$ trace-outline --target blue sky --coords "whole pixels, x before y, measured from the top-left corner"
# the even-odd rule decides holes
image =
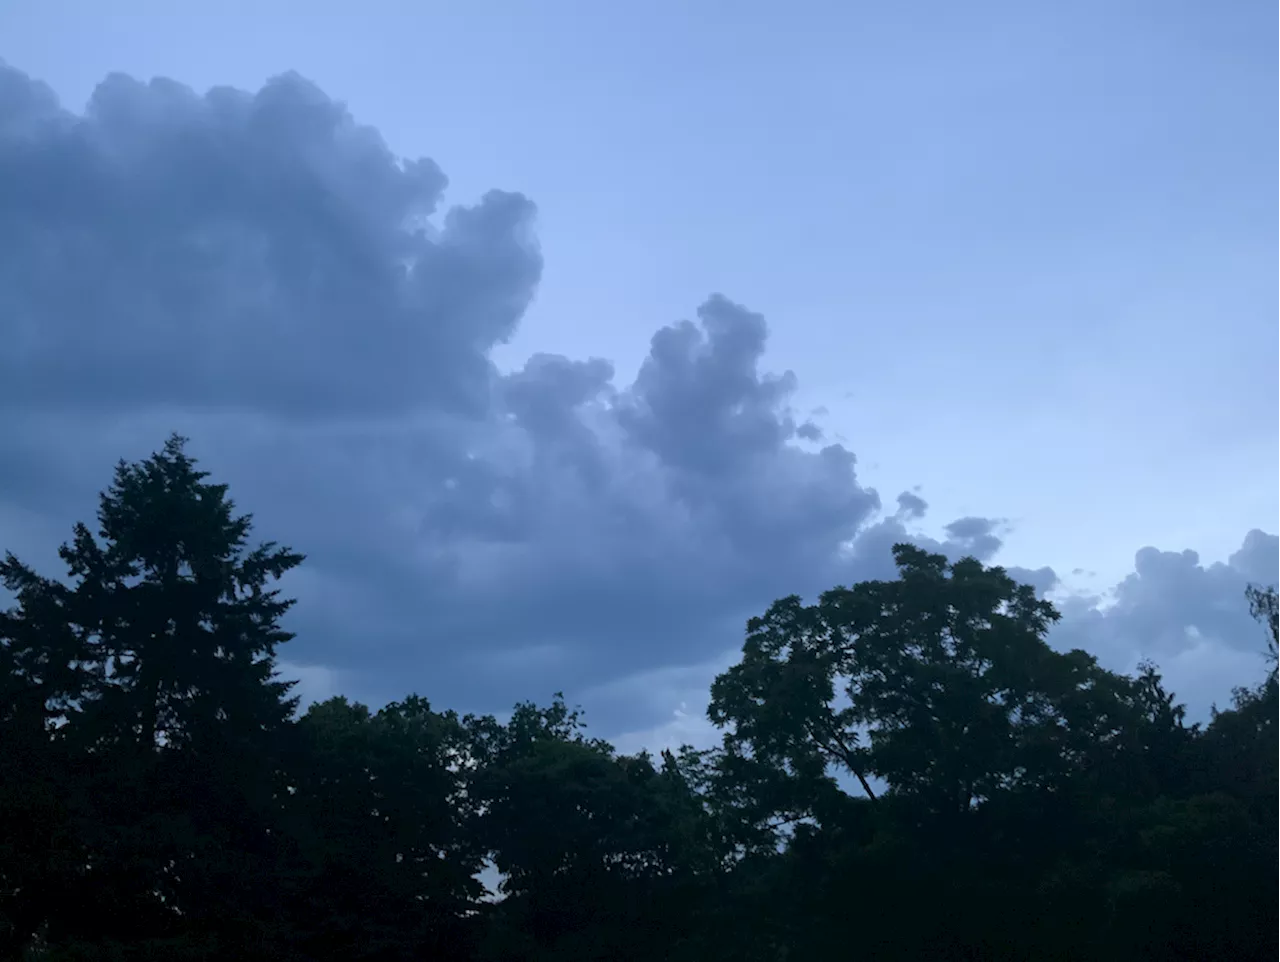
[[[1069,614],[1057,640],[1095,649],[1120,667],[1151,653],[1201,708],[1249,670],[1253,639],[1229,608],[1249,578],[1275,581],[1277,515],[1276,8],[1259,2],[967,3],[366,3],[217,5],[9,1],[0,8],[0,54],[13,70],[0,96],[0,160],[34,181],[0,185],[0,243],[24,252],[0,278],[12,351],[0,403],[24,412],[0,506],[13,546],[35,556],[87,510],[114,457],[144,453],[179,426],[262,524],[311,554],[291,661],[317,693],[330,686],[376,701],[415,686],[437,701],[490,708],[564,687],[616,733],[696,725],[702,691],[739,642],[742,621],[779,595],[879,571],[894,532],[993,555],[1008,566],[1052,567]],[[141,81],[167,76],[197,94],[117,84],[98,96],[73,151],[51,134],[30,82],[45,83],[73,116],[115,70]],[[339,101],[396,156],[434,161],[407,174],[351,139],[325,98]],[[285,70],[301,74],[258,105],[197,99],[215,85],[256,93]],[[404,257],[427,264],[410,298],[381,269]],[[439,198],[427,247],[407,242],[403,223]],[[216,348],[235,337],[266,345],[253,371]],[[314,188],[264,197],[244,185],[281,175]],[[342,278],[320,296],[303,289],[305,269]],[[173,260],[173,238],[192,239],[207,260]],[[209,138],[194,158],[171,135],[196,129]],[[923,516],[894,502],[906,490],[929,502]],[[16,144],[35,144],[47,160],[22,166]],[[454,204],[476,206],[450,224],[443,213]],[[74,168],[92,154],[101,181]]]

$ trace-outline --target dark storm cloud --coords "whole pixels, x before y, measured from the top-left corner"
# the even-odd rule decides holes
[[[936,541],[917,531],[928,505],[906,492],[890,516],[857,475],[855,455],[792,413],[796,375],[764,371],[765,318],[716,294],[689,319],[659,329],[633,384],[616,386],[610,362],[537,354],[516,372],[498,373],[489,352],[513,333],[541,275],[530,202],[519,194],[491,191],[477,205],[440,211],[445,177],[431,160],[404,162],[316,87],[290,74],[251,94],[219,88],[201,96],[172,82],[108,78],[81,114],[67,113],[45,87],[0,67],[0,521],[6,546],[37,560],[50,557],[47,534],[89,514],[115,459],[147,455],[175,428],[193,437],[192,450],[257,517],[259,534],[291,543],[310,557],[287,587],[301,599],[292,622],[300,637],[283,652],[314,694],[337,690],[378,701],[414,689],[459,708],[501,709],[517,697],[545,698],[552,690],[609,692],[591,709],[602,725],[635,728],[654,720],[654,697],[627,697],[627,678],[688,679],[740,643],[742,624],[778,596],[891,573],[890,545],[902,540],[990,561],[1000,546],[1000,521],[959,518]],[[1160,587],[1176,590],[1186,562],[1156,554],[1120,590],[1135,612],[1127,625],[1151,627]],[[1265,568],[1265,545],[1250,545],[1232,572]],[[1044,568],[1025,576],[1047,591],[1057,579]]]
[[[298,75],[279,76],[254,95],[223,88],[199,96],[177,83],[112,76],[98,87],[81,117],[62,111],[49,91],[14,70],[0,67],[0,309],[5,319],[6,349],[0,357],[0,402],[140,407],[160,402],[308,417],[337,413],[397,411],[420,401],[474,412],[488,403],[488,349],[511,336],[540,276],[541,260],[530,229],[534,206],[521,195],[493,191],[473,207],[454,207],[437,230],[425,221],[438,207],[447,179],[432,161],[398,162],[374,130],[355,124],[344,109]]]
[[[9,508],[69,522],[87,513],[115,458],[145,455],[173,428],[191,434],[195,454],[226,479],[265,535],[289,540],[311,556],[296,580],[298,640],[288,657],[360,676],[375,697],[415,684],[472,703],[486,694],[496,703],[714,651],[762,599],[797,584],[814,589],[843,570],[842,548],[879,504],[857,480],[854,455],[837,445],[804,452],[788,402],[796,377],[761,372],[765,319],[717,296],[689,320],[659,330],[635,384],[616,389],[609,362],[538,355],[510,375],[495,372],[488,351],[511,335],[535,288],[541,265],[526,198],[498,191],[436,217],[446,178],[431,160],[402,162],[320,90],[293,74],[275,79],[254,95],[222,88],[199,95],[173,82],[110,77],[80,115],[64,110],[46,88],[6,68],[0,74],[0,292],[6,348],[0,360],[0,404],[24,417],[6,417],[4,499]]]
[[[762,377],[757,370],[768,337],[764,317],[714,294],[698,311],[699,325],[686,321],[659,330],[652,339],[649,353],[618,416],[629,433],[673,467],[693,476],[719,478],[745,467],[755,458],[775,454],[795,435],[796,426],[788,410],[781,406],[796,389],[794,373]]]

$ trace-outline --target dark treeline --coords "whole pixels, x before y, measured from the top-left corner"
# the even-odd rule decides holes
[[[741,661],[715,681],[710,714],[726,735],[717,750],[624,756],[590,735],[562,700],[518,706],[507,723],[438,709],[414,695],[375,711],[338,697],[299,712],[274,663],[288,605],[273,585],[303,557],[279,545],[254,545],[224,486],[210,483],[175,438],[148,461],[122,465],[101,500],[97,533],[81,524],[61,551],[66,576],[50,579],[9,554],[0,571],[16,602],[0,619],[0,957],[36,960],[672,960],[1005,959],[1034,960],[1275,959],[1277,954],[1277,681],[1267,667],[1205,726],[1189,725],[1153,665],[1130,677],[1105,671],[1084,651],[1056,652],[1043,641],[1056,611],[998,569],[897,547],[898,578],[833,589],[811,606],[787,597],[750,623]],[[1242,599],[1276,639],[1276,592],[1264,587]],[[503,874],[501,896],[489,899],[476,876],[487,863]]]

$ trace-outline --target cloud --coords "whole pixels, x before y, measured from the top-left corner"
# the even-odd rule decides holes
[[[258,518],[258,532],[307,552],[308,561],[286,587],[300,599],[291,621],[299,636],[282,655],[311,698],[336,690],[377,703],[415,689],[454,708],[500,710],[518,698],[577,693],[606,732],[698,731],[707,671],[739,647],[743,623],[779,596],[892,573],[890,545],[909,539],[952,555],[997,556],[1004,522],[964,517],[927,536],[927,503],[916,493],[901,494],[891,515],[858,476],[856,455],[792,410],[797,375],[765,370],[766,319],[718,294],[687,319],[659,328],[632,384],[618,384],[610,361],[537,354],[516,371],[498,371],[490,352],[513,335],[542,274],[533,203],[521,194],[492,190],[473,205],[445,205],[446,177],[432,160],[403,160],[313,84],[289,73],[250,93],[221,88],[200,95],[171,81],[108,77],[81,113],[66,110],[45,86],[0,65],[0,446],[0,516],[9,548],[34,560],[51,558],[50,535],[89,515],[116,458],[145,456],[174,428],[193,437],[192,450]],[[1160,590],[1181,590],[1187,561],[1144,556],[1134,586],[1122,586],[1112,609],[1084,600],[1078,621],[1125,625],[1154,630]],[[1266,574],[1265,544],[1250,545],[1210,594],[1185,595],[1177,619],[1228,592],[1245,568]],[[1024,574],[1046,592],[1059,582],[1049,568]],[[1118,627],[1097,637],[1137,650]]]
[[[291,693],[299,699],[299,711],[303,712],[312,704],[323,701],[344,693],[335,672],[322,666],[301,665],[282,660],[278,664],[278,673],[281,678],[295,680],[295,685]]]
[[[6,349],[0,356],[0,399],[8,464],[0,497],[8,511],[64,524],[87,514],[116,457],[144,456],[173,428],[192,436],[193,449],[258,517],[260,533],[292,543],[310,556],[289,587],[300,599],[288,661],[322,667],[374,700],[414,686],[472,707],[494,707],[717,650],[763,597],[830,581],[843,569],[842,546],[877,509],[877,496],[858,482],[853,454],[837,444],[806,451],[789,403],[797,378],[760,370],[767,332],[763,317],[716,295],[690,320],[659,329],[634,384],[616,386],[611,363],[537,354],[518,371],[499,373],[489,352],[513,333],[542,271],[529,199],[493,190],[473,206],[444,207],[445,176],[431,160],[404,161],[315,86],[293,74],[275,78],[254,94],[218,88],[201,95],[170,81],[108,77],[79,114],[65,110],[46,87],[6,67],[0,75],[0,307]]]
[[[923,517],[928,509],[928,504],[922,497],[910,492],[902,492],[896,497],[900,516],[907,519],[918,519]]]
[[[613,734],[610,740],[619,752],[630,753],[644,749],[654,753],[688,744],[701,748],[711,747],[719,741],[719,733],[707,718],[705,710],[711,681],[737,660],[737,649],[727,649],[717,657],[701,663],[651,669],[629,677],[612,680],[583,692],[583,701],[599,705],[619,702],[637,706],[635,716],[658,722],[649,727]]]
[[[356,124],[342,106],[296,74],[280,76],[252,95],[220,87],[200,96],[173,81],[111,76],[97,88],[82,116],[66,113],[47,89],[9,68],[0,68],[0,250],[0,308],[5,316],[6,351],[0,358],[0,402],[52,405],[98,404],[123,409],[166,403],[304,418],[399,411],[423,402],[469,412],[486,408],[490,372],[486,351],[511,336],[541,274],[541,258],[531,232],[534,205],[520,194],[491,191],[476,206],[449,209],[440,227],[430,225],[447,181],[433,161],[398,162],[374,130]]]
[[[1225,658],[1260,655],[1264,648],[1264,628],[1251,618],[1244,597],[1245,586],[1280,584],[1280,537],[1255,529],[1246,534],[1240,549],[1223,561],[1204,564],[1194,550],[1175,552],[1146,547],[1136,553],[1134,571],[1104,596],[1067,596],[1061,603],[1065,618],[1054,638],[1060,644],[1090,648],[1124,670],[1145,656],[1163,664],[1186,656],[1203,659],[1207,651],[1217,651]]]
[[[817,442],[821,441],[824,437],[824,433],[820,427],[811,421],[805,421],[796,428],[796,436],[808,441]]]

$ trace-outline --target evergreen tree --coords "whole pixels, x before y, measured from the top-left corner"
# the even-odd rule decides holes
[[[275,674],[275,648],[292,637],[279,624],[290,605],[272,584],[302,560],[300,555],[271,543],[249,548],[250,516],[236,514],[225,485],[209,483],[176,435],[158,452],[137,464],[119,463],[112,485],[100,496],[97,536],[81,523],[59,553],[69,573],[65,583],[40,576],[10,554],[0,571],[18,603],[0,622],[6,672],[5,735],[41,757],[35,765],[62,795],[62,820],[42,853],[29,853],[61,896],[38,911],[53,937],[137,939],[162,936],[178,925],[229,929],[252,915],[248,900],[271,857],[270,816],[278,793],[274,761],[297,702]],[[31,928],[33,910],[24,908],[20,930]]]

